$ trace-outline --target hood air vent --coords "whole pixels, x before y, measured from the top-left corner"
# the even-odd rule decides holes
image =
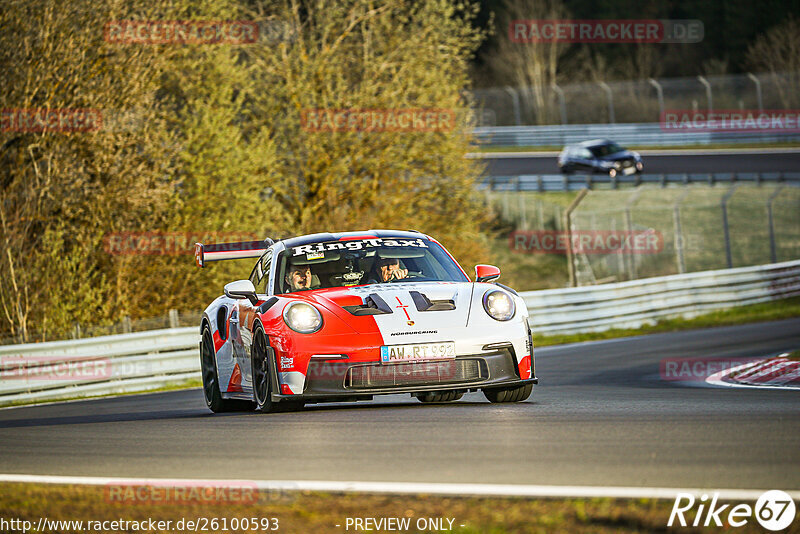
[[[392,314],[392,310],[384,300],[377,293],[372,293],[365,298],[363,305],[353,305],[343,306],[343,309],[356,316],[388,314]]]
[[[456,308],[454,300],[431,300],[425,295],[416,291],[410,291],[409,293],[418,311],[422,312],[429,311],[446,311],[453,310]]]

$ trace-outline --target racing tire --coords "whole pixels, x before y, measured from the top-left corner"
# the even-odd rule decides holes
[[[200,355],[204,397],[208,408],[214,413],[235,412],[252,411],[255,407],[254,403],[248,401],[235,399],[223,399],[220,392],[213,339],[209,327],[205,326],[203,330]]]
[[[533,384],[527,384],[510,388],[499,388],[483,389],[482,391],[485,397],[492,403],[503,403],[520,402],[529,398],[533,389]]]
[[[423,403],[440,403],[457,401],[463,397],[464,391],[455,390],[453,391],[441,391],[427,392],[416,396],[418,400]]]
[[[259,323],[254,330],[251,353],[251,364],[254,401],[256,409],[262,413],[269,413],[287,410],[289,404],[295,404],[290,402],[282,403],[275,402],[271,400],[272,389],[272,381],[271,381],[273,361],[269,356],[270,352],[267,350],[269,346],[269,340],[262,327]]]

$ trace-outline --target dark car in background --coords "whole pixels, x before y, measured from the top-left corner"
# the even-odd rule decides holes
[[[630,174],[641,173],[643,169],[642,157],[636,152],[625,149],[613,141],[598,139],[565,146],[558,158],[558,164],[562,173],[567,174],[575,172],[582,173],[606,173],[612,177],[622,174]]]

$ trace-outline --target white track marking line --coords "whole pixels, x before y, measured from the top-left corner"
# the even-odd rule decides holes
[[[0,474],[0,482],[78,485],[143,485],[167,487],[208,485],[212,487],[253,485],[261,490],[312,491],[347,493],[352,492],[390,494],[427,494],[455,496],[532,497],[571,498],[636,498],[675,499],[679,492],[688,492],[696,495],[718,493],[722,500],[755,500],[767,490],[745,489],[723,489],[640,487],[558,486],[552,485],[431,483],[397,482],[332,481],[242,480],[132,478],[34,475],[16,474]],[[800,490],[786,491],[794,499],[800,499]]]

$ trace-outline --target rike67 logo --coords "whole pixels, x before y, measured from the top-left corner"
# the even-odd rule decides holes
[[[742,527],[754,518],[764,528],[771,531],[780,531],[791,525],[795,518],[796,511],[795,504],[791,496],[785,492],[778,490],[769,490],[762,494],[757,500],[754,506],[747,504],[719,504],[719,493],[714,493],[709,502],[709,495],[704,494],[698,499],[691,493],[678,493],[667,524],[669,528],[675,524],[684,527],[690,526],[697,527],[722,527],[726,525],[733,527]],[[691,518],[694,511],[694,520],[690,523]]]

